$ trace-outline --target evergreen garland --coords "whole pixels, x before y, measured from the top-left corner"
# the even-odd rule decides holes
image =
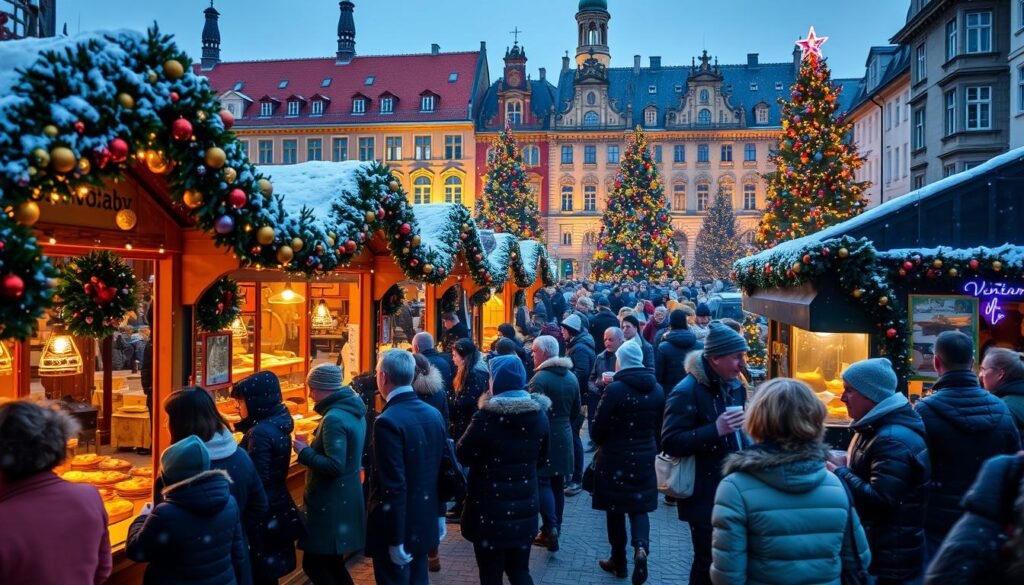
[[[238,283],[226,276],[217,281],[205,291],[196,304],[196,324],[200,331],[213,332],[225,329],[241,314],[242,300]]]
[[[470,304],[476,306],[481,306],[487,302],[492,298],[492,294],[490,288],[485,287],[477,291],[470,296],[469,301]]]
[[[440,303],[440,311],[442,314],[447,313],[454,313],[458,311],[459,307],[459,292],[461,288],[457,286],[452,286],[447,289],[442,296]]]
[[[9,339],[24,340],[32,336],[37,327],[37,320],[43,317],[52,302],[54,278],[59,274],[45,258],[31,229],[17,224],[5,216],[0,215],[0,341]]]
[[[73,259],[63,267],[56,294],[60,301],[60,317],[69,332],[75,336],[101,339],[114,334],[127,313],[136,308],[137,283],[135,274],[125,261],[111,251],[97,250]]]

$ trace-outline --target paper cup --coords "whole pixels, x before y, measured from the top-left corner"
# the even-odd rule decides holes
[[[613,380],[614,376],[614,372],[603,372],[602,375],[602,381],[606,384],[610,384]]]
[[[295,435],[295,439],[304,443],[308,444],[308,433],[304,432],[296,432]]]
[[[745,408],[741,405],[730,405],[725,408],[726,412],[742,411]]]

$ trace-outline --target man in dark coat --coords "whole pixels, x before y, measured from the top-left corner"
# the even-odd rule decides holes
[[[681,310],[677,309],[672,311],[668,319],[669,329],[662,339],[655,356],[655,375],[659,384],[669,392],[686,376],[685,363],[687,355],[694,350],[700,349],[704,346],[697,341],[696,337],[687,327],[687,315]]]
[[[414,336],[412,345],[414,353],[422,354],[437,370],[441,375],[443,386],[446,396],[450,399],[454,391],[453,380],[454,365],[450,354],[442,354],[436,350],[433,336],[427,332],[420,332]]]
[[[687,376],[672,390],[667,399],[662,437],[662,450],[671,457],[695,457],[695,482],[692,496],[678,501],[679,519],[689,523],[694,552],[689,583],[696,585],[709,585],[712,559],[712,533],[711,516],[716,491],[722,478],[721,465],[726,456],[740,449],[744,419],[743,410],[726,411],[726,406],[744,406],[746,401],[746,390],[740,379],[745,353],[750,349],[741,335],[723,324],[711,323],[704,350],[691,352],[686,359]]]
[[[560,324],[568,307],[566,300],[562,292],[557,286],[554,286],[549,289],[550,301],[550,308],[553,313],[548,315],[549,320]]]
[[[960,503],[984,461],[996,455],[1016,453],[1020,448],[1020,437],[1009,411],[1001,400],[979,387],[977,375],[972,371],[974,353],[973,339],[958,331],[947,331],[940,334],[935,342],[933,364],[940,377],[933,386],[933,394],[919,402],[916,408],[924,422],[932,468],[932,473],[925,513],[926,561],[932,558],[948,532],[963,513]]]
[[[584,400],[587,410],[588,429],[592,426],[598,403],[608,383],[604,379],[604,373],[613,373],[617,370],[615,353],[625,340],[622,330],[617,326],[613,326],[606,329],[603,336],[603,351],[597,355],[593,366]],[[586,451],[591,452],[597,448],[593,441],[589,439]]]
[[[442,315],[442,324],[444,331],[441,337],[441,345],[443,351],[450,354],[453,346],[459,339],[470,338],[470,333],[466,324],[462,323],[456,313],[446,313]]]
[[[621,325],[626,341],[633,341],[639,344],[642,350],[644,367],[654,370],[655,366],[653,346],[644,339],[640,332],[641,326],[637,317],[633,315],[627,315],[621,319]]]
[[[615,285],[607,296],[608,302],[608,306],[615,315],[623,306],[623,302],[620,293],[620,285]]]
[[[903,394],[897,391],[897,377],[888,358],[875,358],[854,363],[842,373],[845,389],[842,399],[853,422],[851,426],[855,433],[848,456],[837,457],[826,464],[847,486],[853,495],[858,514],[867,534],[872,558],[869,572],[879,585],[895,585],[914,581],[922,572],[924,533],[924,506],[930,470],[924,423]]]
[[[603,339],[605,330],[610,327],[619,327],[619,321],[615,314],[611,311],[608,298],[602,295],[596,297],[597,311],[590,319],[590,324],[589,331],[592,337],[595,341]]]
[[[446,437],[442,416],[436,409],[419,399],[411,386],[416,365],[411,354],[402,350],[389,350],[380,357],[377,369],[377,387],[387,404],[373,425],[373,451],[375,462],[371,483],[367,521],[366,554],[373,559],[375,580],[378,585],[406,585],[428,583],[427,553],[438,546],[445,531],[444,517],[439,518],[438,479]]]
[[[588,386],[589,378],[596,356],[594,340],[584,328],[578,315],[572,314],[564,320],[561,327],[563,334],[568,341],[566,355],[573,363],[573,372],[576,377],[581,393],[581,401],[586,398],[582,394]],[[565,490],[566,496],[576,496],[581,490],[583,466],[583,446],[579,435],[582,425],[582,418],[573,428],[575,471]]]

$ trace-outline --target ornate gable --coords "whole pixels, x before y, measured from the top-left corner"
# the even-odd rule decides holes
[[[716,59],[712,65],[710,57],[705,49],[700,57],[700,65],[693,62],[687,81],[687,92],[679,98],[679,105],[666,113],[666,128],[688,128],[699,129],[705,127],[746,127],[746,120],[742,106],[734,106],[731,102],[731,92],[723,88],[724,79]]]

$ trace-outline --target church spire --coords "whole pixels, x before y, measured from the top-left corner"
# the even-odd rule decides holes
[[[348,64],[355,56],[355,40],[356,32],[353,13],[354,11],[354,4],[349,0],[343,0],[339,3],[340,13],[337,32],[338,32],[337,64]]]
[[[202,47],[201,70],[212,70],[220,61],[220,47],[221,39],[218,22],[219,18],[219,13],[214,7],[213,0],[211,0],[208,8],[204,10],[205,19],[205,23],[202,34]]]

